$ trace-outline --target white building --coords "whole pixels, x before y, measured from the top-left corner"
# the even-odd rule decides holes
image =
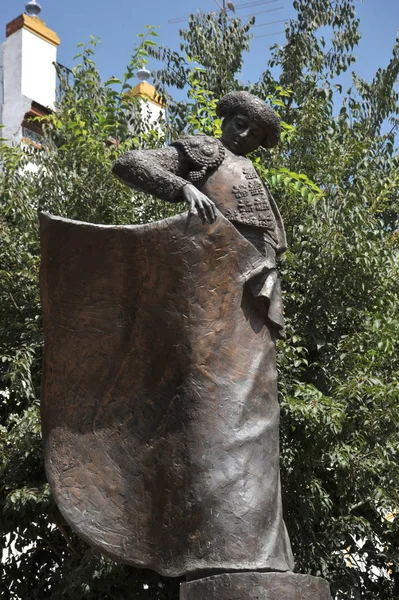
[[[45,115],[54,110],[56,98],[57,78],[56,68],[57,58],[57,49],[60,43],[59,36],[38,17],[42,9],[36,0],[32,0],[25,5],[26,11],[6,25],[6,40],[0,45],[0,122],[3,126],[0,135],[9,144],[19,144],[24,141],[40,145],[41,124],[33,118]],[[149,71],[143,69],[137,74],[141,82],[128,93],[139,99],[143,117],[148,117],[149,122],[155,122],[163,114],[164,106],[161,100],[157,97],[155,88],[147,81],[150,75]]]
[[[33,2],[29,2],[26,6],[27,12],[17,17],[6,26],[6,39],[0,47],[0,122],[3,126],[1,136],[5,138],[9,144],[18,144],[26,138],[34,142],[38,139],[41,129],[39,123],[30,120],[34,117],[44,115],[54,109],[56,93],[56,72],[55,65],[57,58],[57,49],[60,41],[56,33],[47,27],[45,23],[33,13],[40,14],[40,6]]]
[[[151,74],[147,69],[142,69],[138,71],[137,75],[139,82],[128,94],[139,99],[139,103],[141,111],[142,118],[146,120],[146,122],[156,125],[159,119],[164,116],[165,104],[157,94],[155,87],[148,82]]]

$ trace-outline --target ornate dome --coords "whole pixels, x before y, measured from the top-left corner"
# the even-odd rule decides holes
[[[41,10],[41,5],[36,2],[36,0],[30,0],[30,1],[26,3],[25,7],[26,11],[27,14],[31,16],[37,16],[40,14]]]
[[[148,70],[144,68],[142,68],[137,72],[137,76],[140,81],[147,81],[151,76],[151,72]]]

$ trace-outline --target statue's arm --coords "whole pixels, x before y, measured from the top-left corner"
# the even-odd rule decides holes
[[[125,153],[113,164],[112,171],[115,176],[130,187],[149,193],[163,200],[174,202],[183,201],[182,188],[189,183],[186,178],[189,168],[186,160],[183,154],[173,147],[168,147],[163,149],[147,150],[136,150]]]
[[[177,148],[171,146],[163,149],[147,150],[136,150],[125,153],[113,164],[112,171],[115,176],[130,187],[149,193],[163,200],[173,202],[186,201],[190,207],[190,213],[198,213],[203,220],[213,221],[216,217],[216,211],[214,203],[186,179],[190,169],[188,161],[184,153]]]

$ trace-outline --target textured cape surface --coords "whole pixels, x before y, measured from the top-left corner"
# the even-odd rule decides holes
[[[47,476],[58,505],[70,526],[97,549],[118,561],[155,570],[170,577],[207,569],[289,570],[293,567],[291,549],[283,520],[280,492],[275,344],[250,292],[250,281],[268,267],[260,253],[220,214],[212,226],[184,215],[142,226],[101,226],[41,215],[42,270],[41,287],[45,337],[42,394],[42,424]]]

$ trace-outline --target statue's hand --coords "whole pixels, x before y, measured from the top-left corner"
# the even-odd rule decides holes
[[[190,207],[189,212],[191,214],[198,214],[204,222],[209,220],[210,224],[216,220],[216,207],[213,201],[191,184],[188,184],[183,187],[182,193],[184,198]]]

